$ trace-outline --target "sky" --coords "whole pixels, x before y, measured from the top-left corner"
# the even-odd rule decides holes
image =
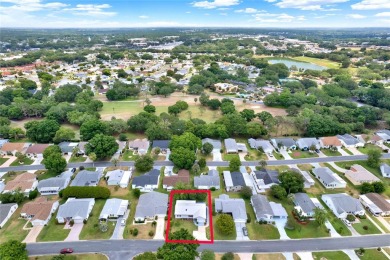
[[[273,27],[294,28],[317,27],[390,27],[390,0],[166,0],[17,0],[0,0],[0,27],[65,28],[157,27]]]

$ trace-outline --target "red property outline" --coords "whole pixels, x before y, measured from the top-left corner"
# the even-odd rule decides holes
[[[192,244],[213,244],[214,242],[214,238],[212,216],[212,201],[211,194],[210,190],[172,190],[170,193],[169,205],[168,214],[168,220],[165,238],[165,242],[168,243],[173,243]],[[210,240],[173,240],[169,239],[170,225],[172,212],[173,202],[173,196],[176,194],[182,194],[184,193],[206,193],[208,197],[209,218],[210,236]]]

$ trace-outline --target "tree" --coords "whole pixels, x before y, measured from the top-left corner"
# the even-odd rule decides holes
[[[39,143],[48,143],[52,142],[54,137],[56,133],[60,128],[60,125],[54,120],[44,120],[40,121],[31,121],[25,124],[27,138],[28,136],[30,139]]]
[[[184,148],[188,149],[192,151],[196,151],[196,150],[201,148],[202,147],[202,143],[200,138],[189,132],[185,132],[185,133],[179,136],[175,135],[173,136],[169,146],[170,149],[173,150],[176,148]]]
[[[191,168],[192,172],[197,175],[198,174],[199,174],[201,169],[200,168],[199,164],[198,163],[194,163],[192,167]]]
[[[241,197],[244,199],[249,200],[251,198],[252,194],[252,189],[250,187],[246,186],[242,188],[240,192]]]
[[[136,189],[138,188],[132,190],[132,192],[133,196],[137,199],[140,197],[141,193],[140,189]]]
[[[56,143],[60,143],[60,142],[73,140],[75,137],[75,132],[71,129],[63,127],[61,127],[55,134],[54,139],[53,137],[53,142]]]
[[[157,250],[157,258],[165,260],[174,260],[172,259],[181,260],[194,260],[198,255],[197,249],[200,245],[196,243],[164,243],[164,245]],[[182,228],[178,231],[169,234],[169,239],[174,240],[195,240],[195,238],[190,234],[188,230]]]
[[[207,105],[208,106],[211,108],[209,109],[216,110],[221,107],[221,102],[217,99],[210,99],[212,100],[208,100]]]
[[[144,111],[150,113],[155,113],[156,111],[156,107],[153,105],[147,105],[144,107]]]
[[[198,163],[200,167],[201,169],[202,167],[202,169],[206,167],[206,162],[205,158],[200,158],[202,159],[199,159]]]
[[[66,84],[66,85],[61,86],[58,88],[56,90],[54,97],[57,102],[74,102],[76,97],[78,93],[82,92],[82,90],[80,86],[70,84]]]
[[[261,160],[259,161],[259,165],[263,170],[267,165],[267,161],[265,160]]]
[[[287,194],[293,193],[302,192],[304,188],[304,180],[301,174],[297,172],[293,171],[286,171],[288,172],[283,172],[279,174],[279,181],[281,182],[280,185],[282,187],[286,190]]]
[[[49,170],[49,171],[53,173],[58,174],[64,171],[67,165],[66,161],[62,156],[61,150],[57,145],[53,145],[46,148],[43,153],[43,159],[42,164],[46,166],[44,167]]]
[[[215,253],[213,251],[209,250],[203,250],[201,254],[201,256],[200,260],[215,260]]]
[[[21,204],[26,198],[23,192],[20,191],[20,189],[10,192],[2,193],[0,195],[0,200],[3,204],[10,203],[14,203]]]
[[[250,109],[245,109],[240,112],[241,116],[247,120],[247,122],[249,122],[256,117],[254,110]]]
[[[263,125],[257,122],[251,122],[247,123],[247,134],[249,137],[256,138],[263,136],[267,134],[267,131]]]
[[[220,214],[217,218],[216,223],[216,227],[220,233],[224,234],[225,235],[229,235],[233,233],[235,229],[235,224],[233,219],[231,215],[225,214]]]
[[[370,149],[367,153],[368,157],[367,159],[367,163],[370,167],[377,168],[379,167],[380,161],[382,154],[381,156],[381,151],[378,149]]]
[[[135,168],[140,171],[142,172],[146,172],[151,170],[153,167],[154,162],[152,157],[149,155],[143,155],[136,159],[135,164]]]
[[[133,260],[157,260],[157,257],[155,253],[149,252],[145,252],[145,253],[138,255],[133,258]]]
[[[20,242],[16,240],[12,240],[5,242],[0,245],[0,259],[5,260],[27,260],[28,258],[27,250],[26,248],[26,244]]]
[[[98,159],[96,154],[92,152],[90,154],[89,152],[89,157],[92,161],[93,162],[93,166],[94,168],[94,164],[97,159]]]
[[[285,189],[279,185],[272,185],[270,189],[271,191],[272,196],[276,198],[281,200],[286,198],[287,197],[287,193]]]
[[[318,207],[317,206],[314,210],[314,216],[316,223],[320,226],[324,225],[326,221],[327,217],[326,211],[325,210]]]
[[[169,114],[173,114],[173,115],[177,116],[181,111],[180,107],[176,105],[173,105],[168,107],[168,112]]]
[[[68,187],[62,190],[59,196],[65,199],[72,197],[73,198],[88,198],[103,199],[107,199],[110,195],[110,191],[107,187],[95,186],[68,186]]]
[[[232,252],[228,252],[226,253],[222,256],[221,260],[234,260],[234,258],[235,258],[233,253]]]
[[[267,121],[273,118],[272,114],[270,114],[270,113],[266,111],[263,111],[255,115],[261,120],[261,121],[263,124],[264,125],[266,121]]]
[[[207,142],[203,144],[202,149],[203,153],[207,155],[208,155],[212,152],[214,147],[213,146],[213,145]]]
[[[238,171],[239,171],[240,165],[241,167],[241,162],[239,158],[240,157],[235,157],[231,159],[229,163],[229,168],[231,172]]]
[[[119,159],[117,158],[113,158],[111,161],[112,164],[116,167],[118,164],[119,163]]]
[[[82,140],[87,141],[91,139],[97,134],[107,134],[108,132],[108,126],[103,122],[97,119],[91,119],[93,120],[89,120],[83,123],[80,128],[80,134],[82,138]]]
[[[196,157],[195,152],[187,148],[181,147],[173,149],[169,157],[169,161],[170,159],[174,164],[176,166],[180,169],[191,169],[191,168],[194,163],[196,159]]]
[[[114,137],[101,134],[97,134],[91,139],[89,141],[86,145],[86,152],[89,156],[90,153],[95,153],[97,157],[97,159],[101,159],[105,158],[110,157],[116,153],[119,147],[119,146]]]

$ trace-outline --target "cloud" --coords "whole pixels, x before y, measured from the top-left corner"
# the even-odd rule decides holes
[[[252,15],[254,17],[255,21],[262,23],[287,23],[300,22],[306,20],[306,19],[303,15],[295,17],[286,13],[277,14],[264,12],[265,13],[259,13]]]
[[[247,8],[243,9],[237,10],[234,12],[241,13],[257,13],[258,11],[257,9],[253,8]]]
[[[193,2],[192,5],[194,7],[202,8],[207,9],[212,9],[221,7],[225,7],[232,6],[240,4],[240,0],[214,0],[212,1],[203,1]]]
[[[148,19],[149,17],[150,16],[142,15],[138,17],[141,19]]]
[[[63,9],[63,11],[71,11],[73,15],[90,16],[114,16],[118,13],[114,12],[109,12],[104,10],[112,7],[108,4],[77,4],[76,7]]]
[[[264,0],[264,1],[272,3],[278,1],[276,0]]]
[[[338,10],[334,8],[328,9],[324,8],[324,6],[328,6],[326,7],[333,6],[329,4],[334,4],[347,2],[350,0],[280,0],[282,1],[276,3],[275,5],[281,8],[291,8],[303,10],[312,10],[310,11],[319,10],[324,10],[335,11]],[[270,2],[269,0],[266,1]],[[277,1],[272,1],[275,2]]]
[[[347,17],[355,19],[362,19],[366,18],[366,16],[358,14],[351,14],[347,15]]]
[[[40,0],[3,0],[0,2],[4,3],[8,3],[12,5],[6,6],[0,6],[0,11],[5,12],[13,11],[22,12],[33,12],[50,9],[50,10],[63,8],[68,6],[68,4],[57,2],[42,3],[42,1]]]
[[[390,8],[390,1],[388,0],[364,0],[360,2],[352,5],[351,4],[351,8],[355,10],[369,10],[382,9],[386,9]]]
[[[390,12],[384,12],[380,13],[378,13],[374,16],[379,17],[390,17]]]
[[[226,13],[220,13],[220,15],[225,16],[229,15]]]

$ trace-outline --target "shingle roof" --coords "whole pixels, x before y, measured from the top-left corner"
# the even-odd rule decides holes
[[[264,152],[271,152],[275,149],[274,148],[270,142],[271,141],[258,139],[254,139],[250,138],[252,139],[248,139],[248,142],[251,148],[256,149],[258,149],[260,147],[262,148]]]
[[[154,140],[152,146],[152,148],[154,148],[158,147],[162,149],[168,149],[169,147],[169,143],[170,145],[171,140]]]
[[[295,142],[292,138],[274,138],[276,139],[272,139],[275,145],[282,144],[282,146],[287,147],[291,147],[297,144]]]
[[[207,138],[206,138],[202,140],[202,145],[206,143],[209,143],[213,145],[213,149],[218,149],[219,151],[222,147],[222,144],[220,140],[213,139]]]
[[[337,147],[342,145],[340,140],[335,136],[330,136],[332,137],[323,137],[322,136],[321,141],[324,146],[332,146]]]
[[[110,171],[106,173],[106,178],[107,176],[109,181],[118,182],[118,184],[121,180],[123,176],[125,171],[119,169],[115,169],[117,170]]]
[[[375,193],[368,193],[364,195],[371,200],[376,206],[384,212],[389,211],[390,211],[390,203],[384,198],[379,194]]]
[[[313,173],[326,183],[328,184],[334,182],[339,182],[339,180],[334,176],[332,171],[329,168],[325,167],[319,167],[321,168],[317,168],[313,169]]]
[[[100,219],[107,219],[111,214],[114,215],[118,216],[119,215],[124,215],[127,209],[129,202],[126,200],[125,200],[114,198],[110,199],[107,199],[105,204],[100,214]]]
[[[65,184],[67,180],[67,178],[54,177],[52,178],[46,179],[39,181],[38,186],[37,185],[38,190],[45,189],[45,188],[58,187],[64,187]]]
[[[232,214],[234,220],[245,219],[246,221],[247,217],[245,203],[243,199],[232,199],[228,197],[230,196],[223,194],[222,193],[219,197],[215,199],[215,210],[220,212]]]
[[[168,206],[168,195],[166,194],[161,193],[157,192],[149,192],[151,193],[146,193],[141,195],[139,199],[137,207],[136,206],[135,218],[143,218],[151,216],[154,216],[158,214],[163,215],[161,214],[166,214]]]
[[[273,212],[269,202],[266,196],[258,194],[251,196],[252,206],[254,207],[256,215],[257,218],[259,219],[264,217],[264,215],[273,215]]]
[[[15,203],[9,203],[5,204],[0,204],[0,223],[2,223],[6,218],[7,217],[10,210],[14,205],[18,205]]]
[[[30,220],[46,220],[50,216],[53,205],[56,201],[49,201],[45,198],[44,197],[40,197],[35,200],[36,201],[31,201],[25,204],[22,208],[21,213],[27,214],[29,216],[35,216]]]
[[[25,148],[25,143],[13,143],[7,142],[6,144],[5,142],[1,148],[1,151],[6,152],[19,151],[19,152],[23,151],[24,146]]]
[[[226,175],[230,175],[232,182],[233,186],[246,186],[244,178],[241,172],[235,172],[224,171],[224,175],[225,177],[225,172],[228,174]],[[226,180],[226,177],[225,178]]]
[[[381,164],[380,168],[381,172],[383,175],[390,174],[390,166],[388,164],[382,163],[384,164]]]
[[[135,139],[135,140],[130,142],[129,145],[129,147],[134,149],[135,148],[141,150],[141,149],[146,150],[149,148],[150,144],[150,142],[146,139]]]
[[[359,143],[359,141],[355,138],[352,136],[348,134],[343,134],[345,135],[337,135],[337,138],[343,141],[347,145],[354,145]]]
[[[30,146],[29,146],[26,151],[26,153],[33,154],[42,154],[44,151],[49,145],[50,144],[34,144]]]
[[[57,214],[57,218],[71,218],[78,217],[87,218],[89,213],[89,206],[91,202],[95,202],[93,198],[78,199],[69,198],[64,204],[59,206],[59,209]]]
[[[158,180],[160,173],[160,171],[156,169],[152,169],[150,172],[146,173],[143,175],[135,177],[133,179],[132,185],[134,185],[137,187],[143,187],[147,185],[156,185],[158,184]]]
[[[175,206],[175,215],[192,215],[194,219],[195,218],[202,217],[200,218],[206,219],[206,204],[204,203],[198,203],[194,200],[177,200]]]
[[[208,173],[208,175],[195,176],[194,179],[194,185],[195,187],[204,186],[215,187],[220,186],[220,180],[218,171],[214,170],[210,170]]]
[[[325,194],[321,196],[325,196],[332,200],[333,204],[334,205],[337,212],[339,214],[346,212],[355,212],[364,210],[360,202],[356,199],[344,193],[341,193],[337,194]]]
[[[4,190],[12,191],[17,189],[19,188],[23,191],[27,189],[31,189],[33,185],[36,180],[36,175],[31,173],[26,172],[16,176],[13,180],[7,182],[4,188]]]
[[[255,174],[257,179],[262,179],[266,185],[272,183],[279,184],[280,182],[278,178],[279,174],[278,171],[273,170],[269,170],[267,169],[265,170],[256,171],[254,172]]]
[[[319,141],[315,138],[301,138],[296,141],[296,142],[299,148],[301,149],[306,148],[310,148],[310,146],[315,145],[317,150],[320,148],[319,143]]]
[[[306,193],[295,193],[294,196],[294,201],[295,205],[300,206],[305,213],[315,212],[314,211],[314,210],[316,207],[312,200],[309,197]]]
[[[102,173],[97,171],[92,171],[82,170],[77,174],[70,185],[71,186],[96,186],[98,183],[102,175]]]
[[[183,169],[179,171],[177,175],[170,176],[164,177],[163,181],[163,185],[166,185],[172,187],[174,186],[179,182],[187,184],[190,182],[190,175],[188,170],[185,170]]]
[[[230,139],[225,139],[224,141],[226,150],[229,150],[227,151],[232,150],[236,151],[238,150],[237,148],[237,144],[235,140],[236,139],[228,138]]]

